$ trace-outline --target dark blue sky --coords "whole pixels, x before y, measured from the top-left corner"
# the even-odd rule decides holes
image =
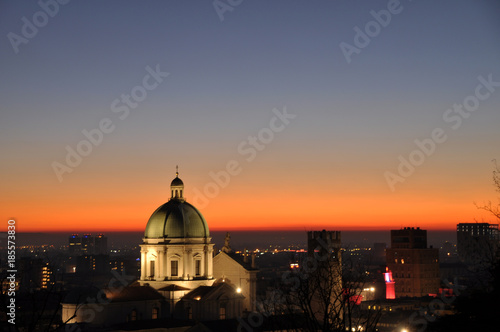
[[[408,1],[338,1],[246,0],[224,13],[222,22],[211,1],[72,1],[59,7],[27,42],[13,47],[12,34],[23,37],[24,16],[31,24],[37,18],[43,20],[43,8],[35,1],[0,1],[0,101],[1,174],[9,194],[3,195],[2,204],[21,207],[21,202],[36,202],[36,193],[46,189],[55,199],[46,203],[47,215],[72,195],[84,198],[91,205],[102,201],[98,194],[95,201],[87,194],[108,183],[103,195],[116,197],[112,204],[133,199],[128,187],[150,191],[158,178],[167,183],[174,165],[178,163],[199,190],[211,179],[208,172],[224,169],[227,160],[238,159],[245,170],[233,182],[235,187],[221,190],[222,198],[264,186],[299,197],[304,189],[297,185],[297,179],[308,173],[317,195],[332,203],[341,197],[369,202],[375,196],[384,198],[379,208],[388,210],[394,199],[405,201],[430,195],[450,208],[491,197],[491,160],[499,157],[500,88],[483,101],[456,130],[442,119],[446,111],[474,92],[480,76],[500,82],[500,6],[498,1]],[[387,171],[397,174],[398,156],[407,157],[415,148],[414,140],[429,137],[434,128],[443,128],[448,138],[412,175],[397,183],[394,194],[384,175]],[[252,163],[246,163],[237,146],[269,124],[274,107],[298,116],[283,132],[279,132]],[[72,172],[57,176],[53,162],[64,164],[68,146],[75,148],[84,138],[81,131],[97,128],[102,118],[110,118],[115,127]],[[170,74],[121,120],[112,109],[112,102],[142,83],[149,66]],[[386,10],[391,3],[399,9],[386,24],[347,62],[339,44],[355,44],[355,26],[363,30],[374,18],[370,11]],[[400,215],[382,214],[377,219],[400,218],[411,211],[406,207]],[[360,224],[367,222],[369,215],[357,215]],[[470,219],[473,214],[468,207],[463,216]],[[231,218],[209,210],[216,218]],[[424,212],[435,213],[435,205]],[[26,216],[32,226],[35,217]],[[317,218],[327,218],[322,211]],[[149,193],[158,196],[159,189]]]

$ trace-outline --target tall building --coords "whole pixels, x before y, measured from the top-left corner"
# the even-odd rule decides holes
[[[107,249],[107,236],[106,238],[103,234],[99,234],[94,237],[94,253],[97,254],[108,254]]]
[[[479,223],[459,223],[457,226],[457,249],[459,257],[465,263],[474,265],[483,264],[488,265],[492,263],[499,247],[499,224]]]
[[[69,238],[69,253],[72,254],[80,254],[81,252],[81,239],[79,235],[77,234],[72,234]]]
[[[94,253],[94,239],[91,234],[84,234],[81,238],[81,249],[82,253],[86,254],[90,254]]]
[[[45,263],[45,264],[42,268],[42,277],[41,288],[43,289],[47,289],[54,285],[55,283],[53,272],[51,267],[50,267],[49,263]]]
[[[341,245],[341,233],[338,231],[308,231],[308,257],[303,268],[309,271],[308,278],[308,292],[301,295],[310,300],[309,304],[311,311],[318,321],[329,319],[334,326],[340,324],[342,314],[330,314],[333,313],[341,313],[344,299],[347,294],[343,291],[342,276]]]
[[[21,257],[18,261],[18,269],[20,278],[19,283],[19,287],[21,291],[31,292],[34,290],[40,290],[43,286],[43,269],[45,265],[41,258]]]
[[[85,234],[81,237],[77,234],[72,234],[69,238],[69,253],[77,255],[82,254],[88,255],[91,254],[107,254],[107,238],[103,234],[99,234],[94,237],[90,234]]]
[[[436,248],[427,248],[427,231],[419,228],[407,227],[399,230],[391,230],[391,248],[386,250],[386,260],[387,268],[392,272],[395,288],[395,294],[396,298],[407,297],[420,297],[438,293],[440,284],[439,267],[439,250]]]

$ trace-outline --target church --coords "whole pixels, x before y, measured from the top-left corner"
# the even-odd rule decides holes
[[[102,301],[87,300],[82,303],[81,296],[68,296],[62,305],[62,318],[63,322],[105,326],[133,321],[166,318],[203,321],[238,318],[255,309],[257,272],[254,255],[250,262],[246,253],[243,258],[232,253],[229,242],[229,234],[226,235],[226,242],[221,252],[214,257],[214,248],[207,223],[202,214],[184,198],[184,183],[178,176],[178,170],[170,186],[170,199],[155,210],[147,222],[141,247],[141,270],[140,279],[125,287],[96,290],[95,297]],[[102,304],[96,311],[96,304],[100,302]],[[103,292],[106,298],[102,300]]]

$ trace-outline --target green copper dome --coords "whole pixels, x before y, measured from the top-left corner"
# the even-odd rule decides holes
[[[177,199],[171,199],[171,200],[159,207],[151,216],[147,224],[145,231],[145,238],[196,238],[209,237],[209,231],[208,226],[203,216],[195,207],[188,203]]]
[[[192,205],[186,202],[182,193],[183,183],[177,176],[172,182],[171,186],[172,196],[170,200],[158,208],[150,217],[145,230],[145,238],[202,238],[209,237],[209,231],[207,223],[201,213]]]

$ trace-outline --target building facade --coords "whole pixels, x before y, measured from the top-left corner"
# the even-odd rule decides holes
[[[307,244],[308,246],[308,254],[307,259],[303,262],[304,266],[303,269],[308,272],[307,284],[308,292],[300,295],[307,299],[306,306],[310,308],[311,312],[318,321],[330,320],[333,326],[341,326],[342,308],[345,296],[349,296],[352,294],[346,294],[343,288],[342,279],[341,240],[341,233],[338,231],[309,231]]]
[[[457,249],[460,260],[465,263],[471,265],[489,265],[494,261],[499,245],[499,224],[479,223],[459,223],[457,226]]]
[[[95,312],[91,324],[108,326],[138,320],[167,318],[195,320],[207,320],[234,319],[243,315],[244,310],[249,311],[255,303],[256,269],[246,269],[226,253],[221,253],[214,258],[213,246],[207,223],[200,212],[184,198],[184,185],[177,173],[170,187],[170,199],[153,212],[147,223],[141,248],[141,272],[140,279],[127,286],[94,291],[104,305],[100,306],[101,311]],[[87,322],[85,312],[90,311],[95,304],[78,302],[83,298],[94,298],[75,294],[62,304],[62,319],[71,323]],[[217,266],[218,270],[214,270],[214,261],[219,262]]]
[[[407,227],[399,230],[391,230],[391,248],[387,249],[386,254],[386,264],[388,269],[392,272],[392,276],[394,281],[395,293],[396,298],[407,297],[420,297],[438,293],[440,284],[439,267],[439,250],[436,248],[427,248],[427,231],[419,228]]]

